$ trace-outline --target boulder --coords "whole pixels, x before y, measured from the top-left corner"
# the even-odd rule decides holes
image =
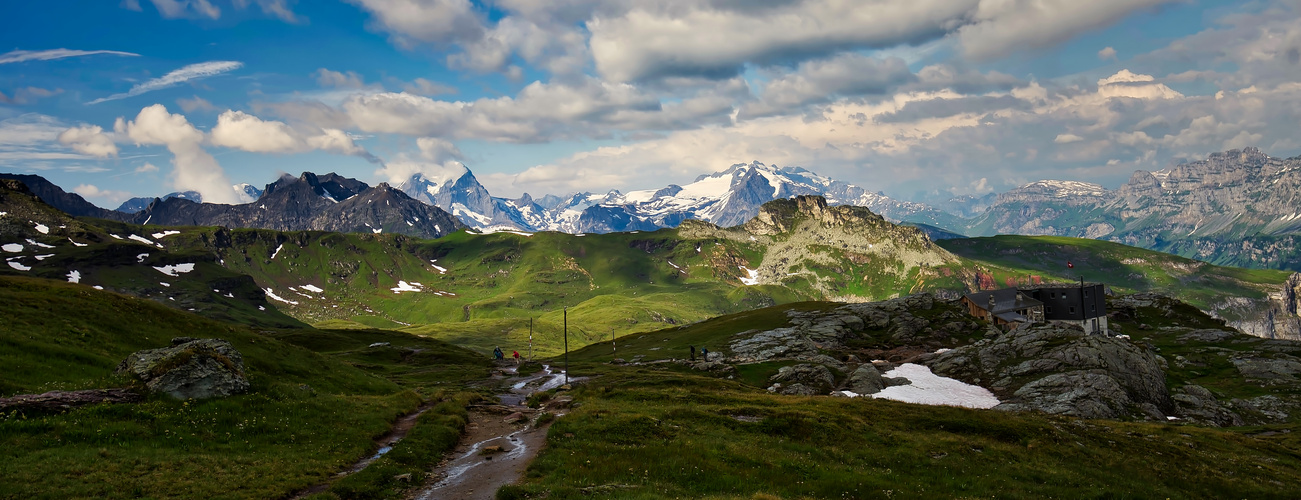
[[[127,373],[141,380],[153,392],[166,394],[179,399],[202,399],[227,396],[247,392],[250,386],[245,374],[242,356],[229,342],[219,339],[195,339],[178,336],[170,347],[138,351],[128,356],[117,368],[118,373]]]
[[[1085,334],[1079,327],[1049,324],[1040,324],[1018,328],[1004,334],[938,354],[927,362],[934,373],[989,388],[1005,402],[996,409],[1011,410],[1030,410],[1089,418],[1108,418],[1131,417],[1163,420],[1175,407],[1165,386],[1165,375],[1156,356],[1151,352],[1124,339]]]
[[[887,386],[881,373],[876,367],[871,364],[865,364],[858,367],[849,377],[848,382],[849,390],[855,393],[862,395],[875,394]]]
[[[784,394],[801,394],[805,395],[820,394],[824,395],[829,393],[835,384],[834,377],[828,368],[822,365],[808,364],[781,367],[769,380],[776,385],[780,385],[779,389],[775,391]]]

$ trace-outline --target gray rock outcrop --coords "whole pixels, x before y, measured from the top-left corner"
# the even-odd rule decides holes
[[[774,383],[768,390],[781,394],[800,395],[827,395],[835,384],[834,376],[826,366],[815,364],[801,364],[779,368],[781,369],[769,379]]]
[[[788,315],[791,326],[758,332],[742,332],[729,345],[732,361],[757,362],[778,359],[799,359],[822,362],[818,357],[822,351],[834,351],[846,348],[846,343],[860,337],[865,330],[883,331],[893,343],[924,345],[936,348],[941,346],[939,340],[984,330],[978,322],[953,307],[945,306],[947,310],[923,319],[919,314],[927,314],[942,305],[932,294],[919,294],[878,302],[846,304],[831,311],[789,311]]]
[[[995,408],[1006,410],[1030,410],[1089,418],[1135,417],[1161,419],[1174,408],[1165,384],[1165,376],[1155,355],[1127,340],[1086,334],[1080,328],[1048,324],[1030,326],[942,353],[926,362],[935,373],[990,388],[1004,403]]]
[[[121,373],[127,373],[141,380],[153,392],[166,394],[179,399],[202,399],[227,396],[247,392],[250,386],[245,374],[242,356],[229,342],[221,339],[196,339],[185,337],[174,338],[170,347],[138,351],[128,356],[116,369]]]

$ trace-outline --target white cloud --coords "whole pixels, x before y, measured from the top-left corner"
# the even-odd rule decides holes
[[[112,95],[108,97],[96,99],[87,104],[95,104],[106,101],[121,99],[136,96],[148,92],[165,88],[189,81],[217,75],[238,69],[243,66],[243,62],[233,61],[211,61],[202,63],[191,64],[170,72],[161,77],[135,85],[127,92]]]
[[[372,162],[378,162],[377,158],[358,145],[343,130],[333,129],[324,129],[314,134],[305,134],[280,121],[264,120],[240,111],[229,110],[219,115],[217,125],[211,130],[211,141],[214,145],[258,153],[293,153],[317,150],[362,157]]]
[[[484,31],[483,23],[470,0],[346,0],[373,14],[373,27],[392,33],[397,43],[409,45],[414,41],[420,42],[445,43],[478,39]]]
[[[435,82],[422,78],[418,78],[408,83],[403,83],[403,92],[425,96],[432,96],[446,94],[453,94],[457,93],[457,89],[449,85]]]
[[[116,205],[132,197],[131,193],[123,191],[107,190],[103,190],[92,184],[81,184],[72,189],[74,192],[86,198],[91,198],[100,200],[109,205]]]
[[[607,16],[595,16],[586,25],[591,32],[590,47],[598,72],[616,82],[675,75],[701,75],[728,76],[738,73],[744,64],[777,62],[831,53],[848,48],[884,48],[939,37],[953,28],[976,7],[977,0],[879,0],[868,2],[848,2],[833,0],[791,0],[793,1],[744,3],[736,2],[665,2],[654,6],[642,5]]]
[[[172,186],[178,190],[192,190],[200,192],[205,201],[216,203],[237,203],[238,199],[230,188],[231,184],[224,171],[215,159],[201,147],[205,135],[187,121],[183,115],[169,113],[163,105],[156,104],[142,109],[133,121],[124,122],[120,117],[114,129],[121,129],[136,144],[164,145],[173,155]]]
[[[786,112],[811,103],[828,102],[842,96],[881,95],[891,93],[900,87],[918,79],[900,58],[879,59],[852,53],[845,53],[828,59],[812,60],[801,63],[796,71],[784,74],[768,83],[761,94],[762,101],[744,110],[743,114],[749,116],[760,116]]]
[[[990,59],[1003,56],[1014,51],[1038,48],[1058,43],[1081,33],[1109,25],[1139,10],[1156,7],[1177,0],[1094,0],[1086,3],[1075,0],[981,0],[972,15],[972,22],[958,29],[956,35],[965,55],[977,59]]]
[[[1083,141],[1085,139],[1077,135],[1067,133],[1057,135],[1053,142],[1060,144],[1066,144]]]
[[[211,131],[211,141],[213,145],[233,148],[251,152],[264,153],[284,153],[303,150],[302,142],[287,124],[277,121],[264,121],[255,116],[239,111],[228,110],[219,116],[217,124]]]
[[[60,143],[80,153],[102,158],[118,155],[118,149],[112,138],[105,134],[100,126],[90,125],[82,125],[63,131],[57,138]]]
[[[212,4],[209,0],[150,0],[163,18],[171,19],[180,18],[192,18],[205,17],[213,20],[220,18],[220,9]],[[139,10],[138,2],[133,4],[136,8],[131,10]],[[131,4],[126,7],[131,9]]]
[[[244,9],[252,3],[256,3],[260,8],[264,14],[272,15],[288,23],[298,23],[304,20],[295,14],[289,5],[295,0],[234,0],[233,3],[237,8]]]
[[[143,173],[150,173],[159,171],[158,167],[150,163],[144,163],[134,169],[134,173],[140,174]]]
[[[399,185],[415,174],[422,174],[427,178],[440,183],[450,179],[459,178],[467,170],[462,162],[463,156],[460,150],[451,142],[437,138],[419,138],[416,143],[420,153],[414,158],[406,154],[400,154],[394,159],[385,163],[383,168],[376,170],[374,174],[385,179],[392,185]]]
[[[365,83],[360,75],[351,71],[345,73],[329,70],[325,68],[319,68],[314,74],[319,85],[323,87],[328,87],[354,89],[359,89],[365,87]]]
[[[1112,47],[1108,46],[1100,50],[1097,54],[1100,60],[1118,60],[1117,55],[1117,51]]]
[[[99,50],[89,51],[65,49],[57,49],[36,51],[20,50],[14,50],[0,55],[0,64],[15,63],[30,61],[42,61],[102,54],[139,57],[139,54],[118,51],[106,50]]]
[[[40,99],[54,96],[63,93],[63,89],[47,89],[31,86],[14,90],[12,98],[0,93],[0,103],[5,104],[24,105],[33,103]]]
[[[182,98],[178,98],[176,101],[183,111],[187,113],[191,113],[197,111],[211,112],[217,109],[212,103],[198,96],[194,96],[190,99]]]

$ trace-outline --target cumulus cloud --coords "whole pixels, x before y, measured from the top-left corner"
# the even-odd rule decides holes
[[[418,173],[436,182],[458,178],[468,170],[463,163],[463,154],[452,142],[438,138],[427,137],[417,139],[418,154],[414,156],[402,153],[392,160],[385,163],[384,167],[375,171],[375,175],[385,179],[392,185],[399,185]]]
[[[1081,33],[1109,25],[1139,10],[1156,7],[1177,0],[1095,0],[1087,3],[1075,0],[981,0],[972,15],[972,22],[959,28],[955,34],[965,54],[976,59],[992,59],[1014,51],[1043,47],[1058,43]]]
[[[404,93],[380,93],[350,96],[339,109],[350,124],[365,132],[495,140],[509,142],[536,142],[559,139],[604,136],[618,130],[668,129],[687,128],[728,121],[733,110],[732,99],[718,97],[739,82],[732,81],[670,104],[661,103],[659,98],[635,86],[587,78],[573,84],[533,82],[513,97],[487,98],[470,101],[445,101]],[[341,118],[316,104],[301,108],[280,106],[280,111],[323,119]]]
[[[158,172],[160,168],[150,163],[144,163],[134,169],[134,173],[138,174],[147,173]]]
[[[14,50],[0,55],[0,64],[15,63],[30,61],[42,61],[102,54],[137,57],[140,55],[135,53],[107,50],[97,50],[89,51],[60,48],[62,49],[56,49],[35,51],[21,50]]]
[[[137,144],[164,145],[173,156],[172,186],[178,190],[192,190],[201,193],[205,201],[216,203],[237,203],[238,199],[230,188],[231,184],[224,171],[215,158],[201,147],[205,134],[196,128],[182,115],[169,113],[163,105],[155,104],[142,109],[134,120],[128,121],[119,118],[114,127]]]
[[[977,0],[879,0],[868,2],[846,2],[830,0],[796,0],[784,2],[714,2],[710,3],[668,2],[653,6],[643,5],[609,17],[596,17],[586,24],[591,32],[590,46],[597,70],[605,77],[618,82],[674,75],[703,75],[723,77],[737,74],[745,64],[779,62],[826,54],[849,48],[882,48],[939,38],[954,27],[976,6]]]
[[[808,104],[826,102],[845,96],[885,95],[908,83],[917,81],[917,77],[901,58],[880,59],[847,52],[832,58],[802,62],[796,71],[781,76],[769,82],[762,92],[761,101],[743,110],[745,116],[762,116],[785,112]]]
[[[118,155],[118,149],[112,138],[103,133],[102,127],[93,125],[83,125],[76,127],[70,128],[60,133],[57,139],[60,143],[80,153],[101,158],[105,158]]]
[[[233,61],[211,61],[207,62],[188,65],[168,73],[163,76],[136,85],[126,92],[113,95],[91,101],[87,104],[95,104],[107,101],[133,97],[144,93],[162,89],[190,81],[217,75],[238,69],[243,66],[243,62]]]
[[[379,160],[357,144],[343,130],[333,129],[325,129],[313,134],[303,133],[280,121],[264,120],[241,111],[228,110],[220,115],[216,126],[212,129],[210,140],[213,145],[232,148],[255,153],[294,153],[316,150],[361,157],[376,164]]]
[[[450,43],[460,41],[477,40],[485,30],[481,17],[469,0],[347,0],[372,14],[373,28],[391,33],[397,43],[409,45],[415,42]]]
[[[1112,47],[1108,46],[1100,50],[1097,54],[1100,59],[1105,61],[1108,60],[1118,60],[1117,55],[1117,51]]]
[[[123,191],[109,190],[103,190],[92,184],[81,184],[73,188],[74,192],[86,198],[101,200],[103,202],[109,205],[116,205],[132,197],[131,193]]]

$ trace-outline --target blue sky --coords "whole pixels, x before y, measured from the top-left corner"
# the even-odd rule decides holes
[[[1154,170],[1215,151],[1254,145],[1277,157],[1301,153],[1301,4],[1296,1],[1042,0],[773,0],[767,1],[511,0],[182,0],[56,1],[8,4],[0,33],[0,171],[40,174],[104,207],[114,207],[125,198],[194,189],[211,201],[238,202],[230,183],[268,184],[282,172],[333,171],[377,184],[469,166],[495,196],[657,188],[751,160],[798,166],[908,200],[988,193],[1044,178],[1083,180],[1115,187],[1137,169]]]

